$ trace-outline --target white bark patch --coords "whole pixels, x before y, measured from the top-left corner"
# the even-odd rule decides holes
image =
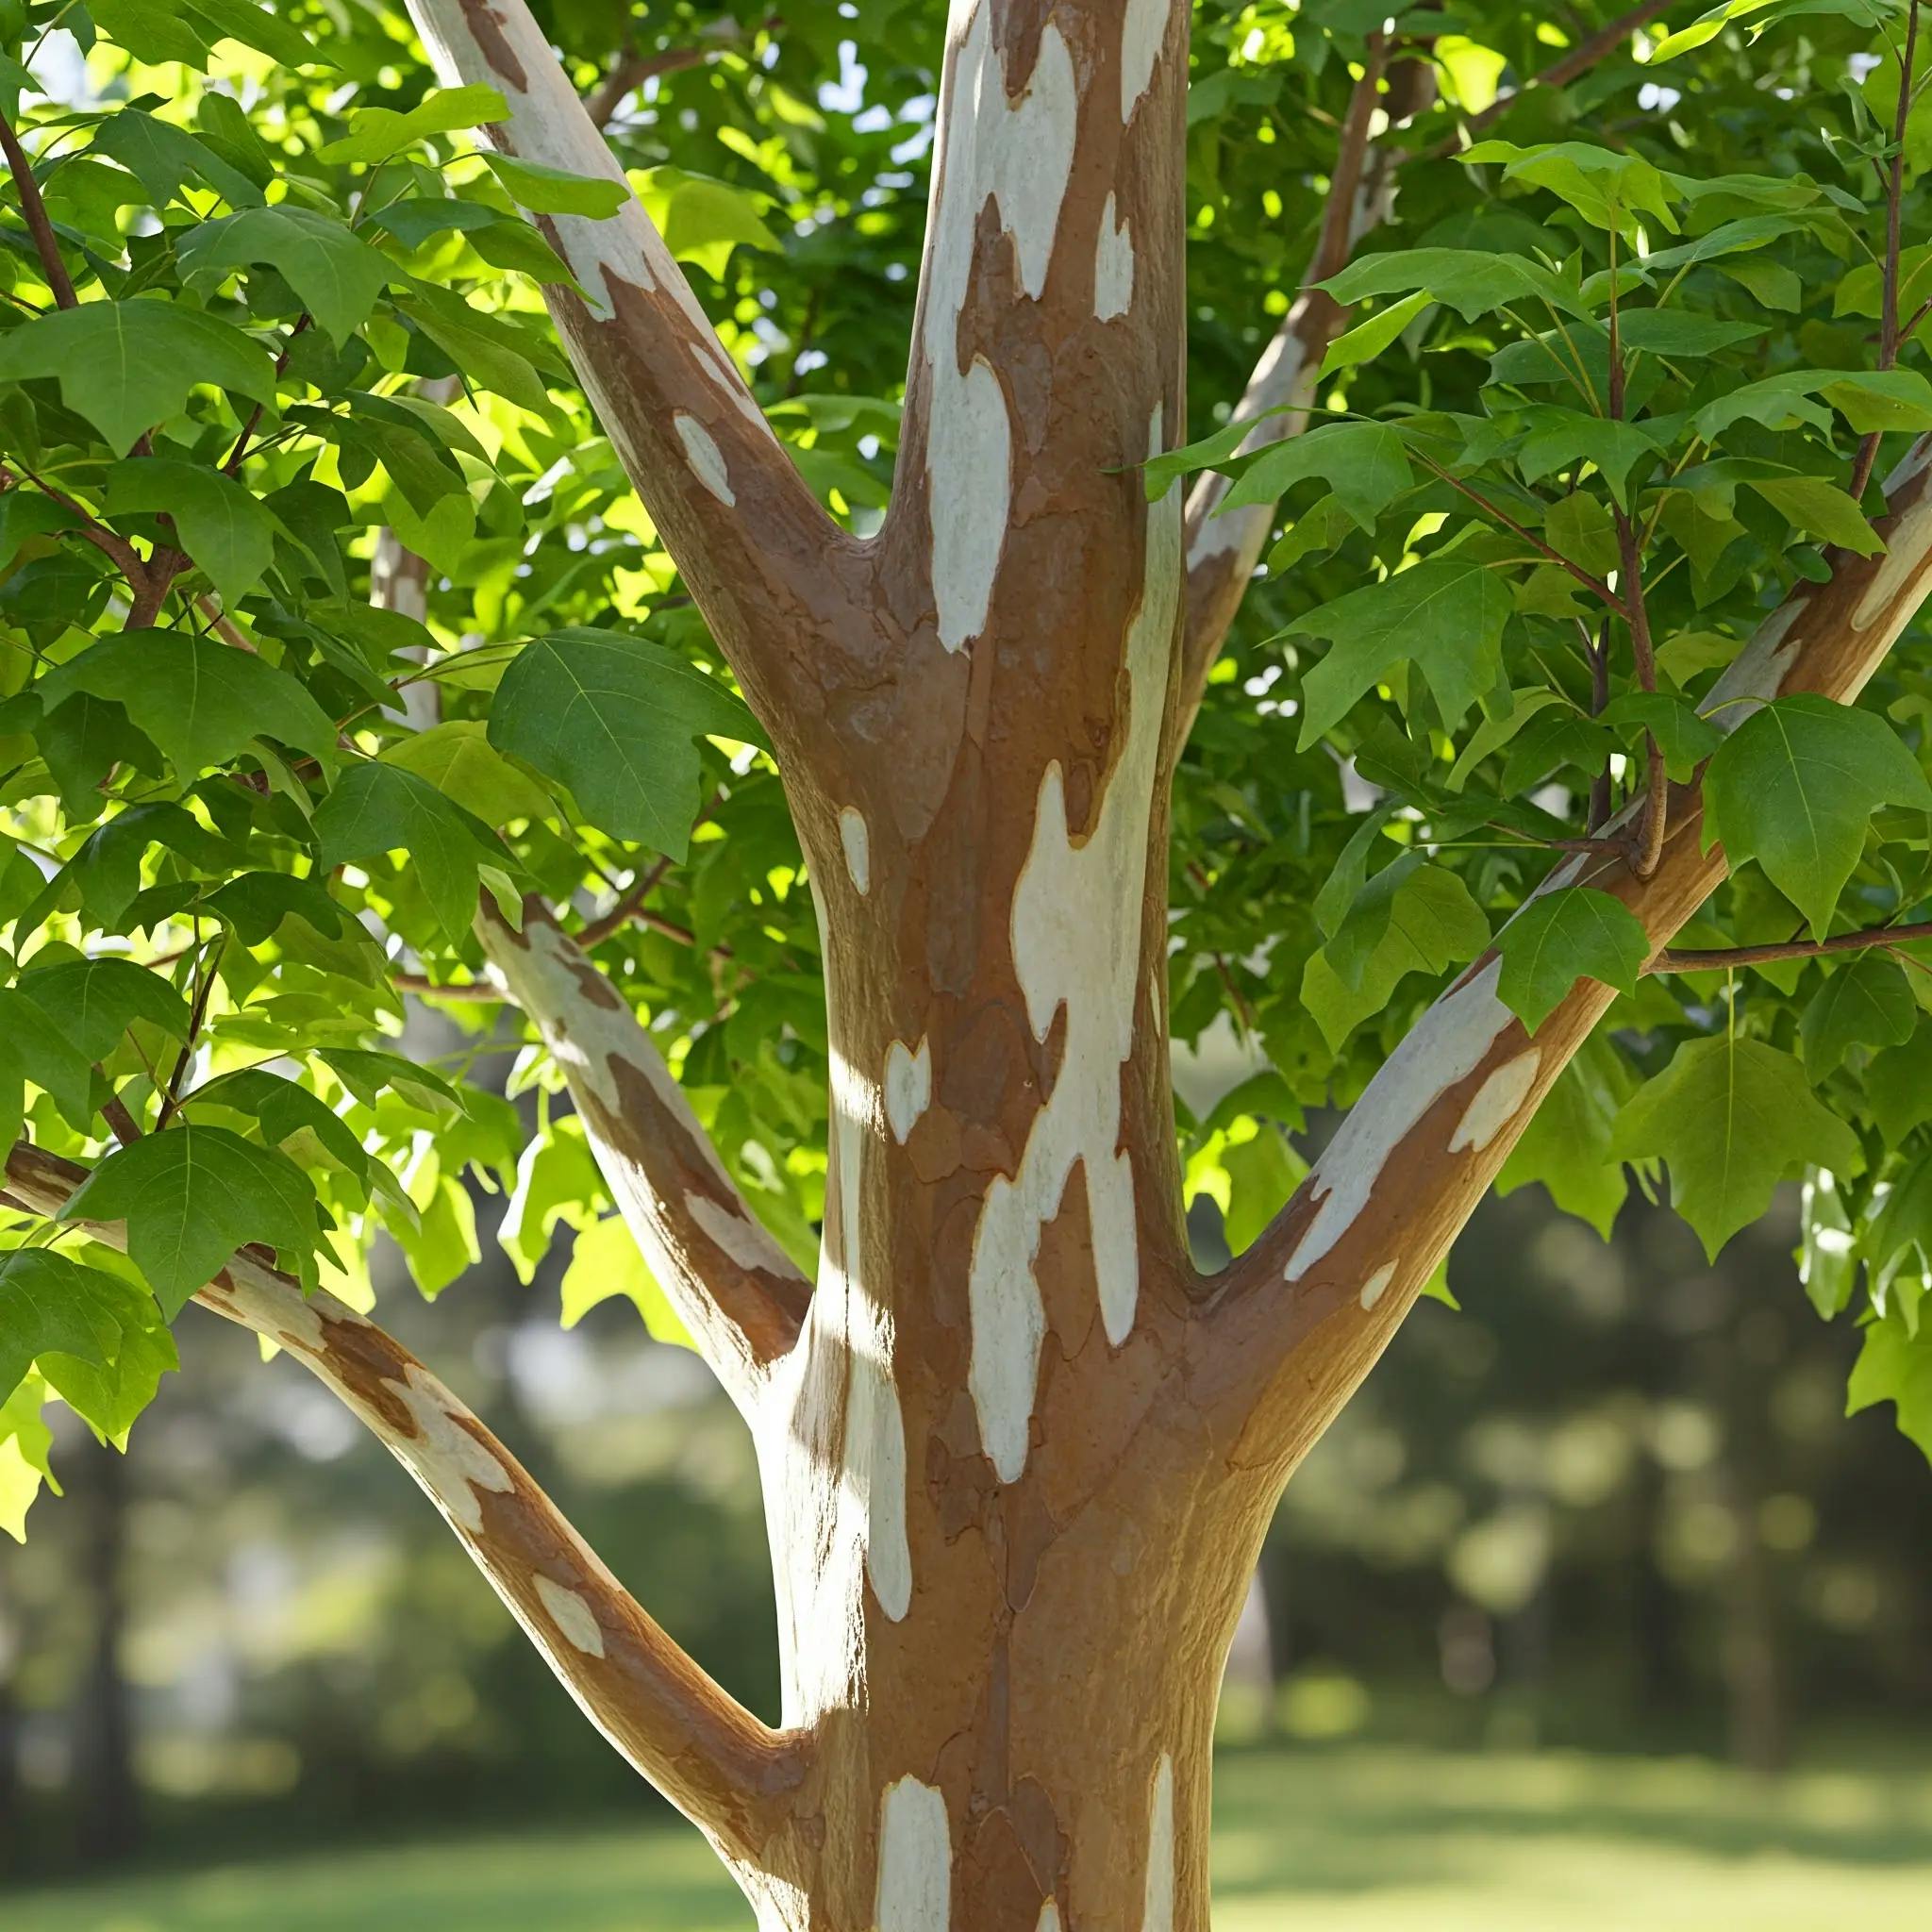
[[[929,1041],[923,1035],[915,1051],[894,1039],[887,1052],[884,1089],[886,1116],[896,1141],[902,1146],[930,1104],[932,1069]]]
[[[1311,1172],[1308,1183],[1321,1204],[1286,1265],[1285,1279],[1295,1282],[1334,1247],[1366,1208],[1386,1163],[1441,1096],[1474,1073],[1513,1017],[1494,994],[1501,961],[1493,960],[1437,1005],[1406,1036],[1355,1106]]]
[[[770,436],[770,426],[755,398],[720,344],[708,338],[691,343],[691,353],[700,369],[746,421]]]
[[[1388,1289],[1395,1274],[1395,1263],[1384,1264],[1372,1274],[1359,1292],[1359,1304],[1364,1312],[1373,1310]]]
[[[1129,222],[1116,218],[1116,196],[1109,191],[1103,211],[1096,242],[1095,287],[1094,308],[1096,319],[1104,322],[1126,313],[1131,305],[1135,274],[1135,256]]]
[[[910,1607],[913,1579],[907,1520],[907,1457],[903,1413],[888,1365],[855,1347],[848,1388],[845,1477],[862,1499],[866,1522],[866,1569],[881,1610],[893,1622],[903,1621]]]
[[[1449,1152],[1483,1151],[1521,1110],[1532,1090],[1541,1061],[1541,1049],[1531,1048],[1491,1073],[1470,1103],[1450,1141]]]
[[[910,1606],[912,1573],[907,1521],[907,1452],[904,1418],[891,1372],[893,1329],[881,1294],[869,1291],[862,1278],[865,1185],[869,1152],[881,1134],[881,1093],[871,1082],[834,1050],[830,1078],[838,1235],[836,1259],[827,1241],[817,1295],[839,1312],[827,1320],[842,1324],[847,1362],[841,1474],[841,1508],[846,1537],[864,1549],[866,1573],[882,1610],[894,1622],[903,1619]]]
[[[947,1932],[950,1912],[951,1840],[944,1797],[940,1791],[908,1775],[887,1788],[882,1796],[874,1923],[877,1932]]]
[[[465,0],[415,0],[410,12],[439,76],[445,85],[484,84],[501,91],[510,110],[491,144],[529,161],[629,186],[614,156],[586,114],[541,31],[525,8],[491,10],[491,20],[515,65],[522,69],[524,85],[493,65],[473,28]],[[674,297],[707,341],[711,327],[641,205],[631,195],[612,217],[597,219],[563,214],[546,217],[557,246],[584,291],[590,315],[601,322],[614,314],[605,274],[645,292],[662,288]]]
[[[1130,121],[1137,105],[1150,88],[1165,35],[1171,0],[1126,0],[1123,30],[1122,56],[1122,122]]]
[[[590,1605],[578,1591],[558,1584],[543,1574],[533,1574],[534,1588],[543,1608],[561,1636],[582,1654],[600,1658],[606,1655],[603,1632]]]
[[[1792,635],[1807,608],[1807,598],[1795,595],[1767,616],[1758,625],[1745,646],[1722,675],[1698,709],[1717,729],[1728,733],[1760,707],[1778,695],[1785,674],[1803,642],[1803,634]]]
[[[1013,246],[1023,290],[1036,301],[1043,291],[1073,159],[1078,99],[1071,56],[1057,25],[1049,21],[1041,35],[1034,70],[1018,103],[1009,99],[999,55],[991,41],[991,5],[977,7],[958,47],[941,118],[935,204],[928,229],[922,346],[932,375],[926,460],[933,549],[932,580],[940,640],[955,652],[984,629],[1010,509],[1011,429],[1004,391],[984,357],[959,368],[958,321],[970,291],[979,212],[991,198]]]
[[[1920,502],[1904,510],[1888,537],[1886,554],[1866,591],[1852,613],[1852,628],[1862,631],[1883,617],[1893,615],[1901,628],[1907,611],[1898,607],[1926,566],[1928,550],[1932,550],[1932,502]]]
[[[1171,1756],[1163,1753],[1156,1776],[1151,1807],[1145,1883],[1142,1932],[1173,1932],[1175,1887],[1175,1844],[1174,1767]]]
[[[684,1203],[688,1217],[726,1255],[742,1268],[753,1271],[769,1270],[772,1264],[771,1239],[762,1226],[730,1208],[696,1191],[686,1192]]]
[[[1043,775],[1031,846],[1016,886],[1010,916],[1015,969],[1035,1037],[1045,1041],[1062,1006],[1066,1008],[1065,1044],[1050,1093],[1035,1117],[1017,1174],[991,1183],[975,1233],[969,1280],[972,1330],[970,1382],[987,1454],[1003,1480],[1016,1481],[1025,1464],[1044,1312],[1033,1268],[1043,1226],[1057,1212],[1075,1161],[1083,1165],[1103,1322],[1108,1341],[1118,1347],[1132,1329],[1138,1296],[1135,1191],[1129,1156],[1120,1148],[1122,1071],[1132,1051],[1148,848],[1168,661],[1181,586],[1181,504],[1172,488],[1147,513],[1142,591],[1124,646],[1128,690],[1124,741],[1109,775],[1094,829],[1077,843],[1068,826],[1062,772],[1056,761]],[[1161,446],[1158,408],[1148,437],[1150,452]]]
[[[710,493],[726,506],[734,506],[737,498],[729,481],[727,466],[719,446],[703,424],[688,412],[678,411],[674,414],[675,427],[685,448],[692,473]]]
[[[475,1536],[482,1529],[483,1516],[477,1491],[505,1493],[513,1488],[512,1478],[496,1456],[455,1418],[446,1406],[446,1393],[421,1370],[411,1366],[407,1380],[386,1378],[383,1385],[406,1405],[415,1427],[414,1436],[399,1437],[385,1424],[378,1431],[425,1491],[454,1524]]]
[[[856,890],[863,896],[869,892],[870,877],[869,826],[863,815],[856,808],[846,807],[840,809],[839,825],[848,874]]]

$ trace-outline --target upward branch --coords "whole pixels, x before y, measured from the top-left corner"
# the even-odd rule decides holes
[[[776,1829],[786,1796],[804,1773],[797,1744],[762,1725],[713,1682],[635,1602],[500,1441],[413,1356],[384,1330],[325,1292],[309,1296],[254,1250],[242,1250],[195,1300],[288,1351],[346,1405],[415,1477],[571,1694],[624,1757],[695,1823],[731,1852],[754,1854]],[[22,1142],[7,1158],[4,1192],[10,1203],[41,1214],[56,1214],[85,1176],[84,1169]],[[91,1234],[117,1247],[125,1243],[120,1224],[88,1224]]]
[[[568,78],[522,0],[410,0],[410,12],[444,81],[494,86],[510,104],[508,120],[484,131],[497,150],[540,164],[625,184],[628,198],[608,220],[558,214],[535,218],[574,275],[580,293],[554,286],[545,294],[571,358],[616,450],[740,680],[785,752],[795,737],[799,696],[814,691],[825,621],[857,608],[858,548],[824,513],[768,428],[760,409]]]
[[[525,904],[523,929],[514,932],[487,902],[476,925],[496,978],[533,1022],[568,1080],[606,1183],[658,1279],[734,1401],[749,1415],[772,1365],[791,1348],[804,1319],[810,1286],[747,1208],[651,1040],[618,992],[534,898]]]
[[[1614,990],[1584,977],[1531,1035],[1496,995],[1500,960],[1491,949],[1423,1015],[1369,1086],[1283,1213],[1213,1288],[1215,1317],[1224,1326],[1228,1359],[1250,1363],[1241,1399],[1257,1405],[1256,1437],[1289,1465],[1316,1439],[1372,1364],[1479,1200],[1557,1077],[1609,1008]],[[1769,616],[1702,705],[1712,724],[1728,731],[1764,701],[1803,691],[1852,703],[1932,588],[1932,437],[1923,438],[1887,483],[1889,514],[1875,525],[1887,547],[1871,557],[1833,551],[1830,580],[1802,586]],[[1725,875],[1724,852],[1705,840],[1701,793],[1676,787],[1656,867],[1644,877],[1623,853],[1579,855],[1558,866],[1541,890],[1585,884],[1615,896],[1641,921],[1658,954]],[[1640,799],[1608,830],[1630,830],[1646,808]]]

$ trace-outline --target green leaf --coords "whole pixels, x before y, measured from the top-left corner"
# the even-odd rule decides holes
[[[1829,1320],[1849,1304],[1859,1265],[1850,1217],[1832,1174],[1815,1167],[1805,1177],[1801,1202],[1800,1281],[1820,1318]]]
[[[549,1251],[557,1225],[562,1221],[580,1233],[596,1220],[595,1204],[606,1195],[602,1179],[578,1119],[574,1116],[552,1122],[547,1130],[532,1136],[519,1157],[516,1184],[498,1227],[498,1241],[526,1286]]]
[[[1871,951],[1832,971],[1803,1011],[1799,1031],[1806,1071],[1813,1082],[1822,1082],[1840,1065],[1852,1046],[1888,1047],[1899,1044],[1912,1037],[1918,1010],[1905,969],[1896,961]]]
[[[1489,757],[1507,744],[1538,713],[1549,706],[1564,702],[1561,693],[1547,687],[1528,687],[1513,692],[1511,708],[1502,715],[1484,719],[1459,754],[1446,782],[1449,791],[1460,793],[1472,773]]]
[[[560,1283],[562,1326],[573,1327],[590,1308],[613,1296],[624,1295],[635,1305],[652,1337],[658,1341],[690,1348],[695,1347],[682,1320],[648,1269],[635,1241],[620,1217],[610,1214],[576,1234],[572,1258]]]
[[[128,1255],[146,1278],[170,1320],[220,1272],[236,1250],[252,1241],[263,1241],[282,1254],[312,1288],[316,1277],[314,1252],[318,1232],[314,1191],[300,1169],[279,1153],[255,1145],[225,1129],[183,1122],[112,1152],[68,1200],[57,1219],[126,1223]]]
[[[16,1133],[21,1080],[26,1078],[50,1095],[69,1124],[85,1133],[92,1119],[93,1067],[47,1011],[27,991],[16,987],[0,990],[0,1107],[9,1114]]]
[[[742,244],[765,252],[778,252],[782,245],[761,216],[761,199],[725,181],[675,167],[658,167],[641,173],[636,179],[639,196],[661,234],[666,247],[675,259],[694,261],[706,274],[722,278],[733,249]]]
[[[265,1145],[280,1149],[304,1167],[331,1166],[364,1182],[371,1173],[371,1159],[356,1134],[318,1095],[297,1082],[261,1069],[250,1068],[225,1074],[196,1089],[184,1105],[199,1112],[214,1107],[248,1115]]]
[[[1607,419],[1551,405],[1533,405],[1521,412],[1526,432],[1515,455],[1516,465],[1527,484],[1585,462],[1594,466],[1605,477],[1618,505],[1628,507],[1627,479],[1636,463],[1659,454],[1659,445],[1641,425]]]
[[[489,719],[489,742],[568,787],[587,818],[612,836],[639,841],[682,861],[696,807],[700,762],[694,740],[705,734],[762,745],[763,735],[741,700],[664,646],[616,631],[569,628],[534,641],[516,657],[498,686]]]
[[[586,175],[493,152],[484,154],[485,160],[512,198],[531,213],[574,215],[592,219],[608,219],[634,198],[626,181]]]
[[[1449,728],[1454,729],[1475,699],[1494,685],[1500,669],[1499,643],[1512,606],[1507,580],[1479,561],[1459,558],[1421,562],[1380,582],[1348,593],[1287,625],[1289,635],[1310,635],[1330,640],[1330,651],[1306,675],[1299,747],[1305,750],[1327,733],[1378,679],[1399,663],[1412,660],[1423,671]]]
[[[1901,1321],[1888,1319],[1873,1323],[1864,1329],[1861,1350],[1848,1381],[1846,1414],[1851,1415],[1887,1400],[1894,1403],[1897,1426],[1932,1462],[1932,1324],[1912,1336]]]
[[[125,455],[144,432],[180,410],[196,383],[208,383],[269,406],[275,399],[274,363],[268,353],[233,326],[176,301],[95,301],[44,313],[0,334],[0,383],[53,376],[66,405],[98,427],[115,455]]]
[[[115,700],[142,724],[182,779],[225,763],[260,737],[308,751],[328,769],[337,763],[336,728],[300,682],[258,656],[187,633],[149,630],[122,633],[104,640],[46,675],[34,688],[49,710],[77,691]]]
[[[1443,305],[1456,308],[1465,321],[1515,303],[1544,301],[1561,313],[1588,320],[1592,313],[1576,290],[1549,269],[1522,256],[1472,249],[1411,247],[1368,257],[1357,261],[1322,286],[1344,308],[1366,297],[1425,291]]]
[[[1620,732],[1644,732],[1654,737],[1664,755],[1667,776],[1677,783],[1689,782],[1699,764],[1713,755],[1724,741],[1723,734],[1684,698],[1673,692],[1634,691],[1613,699],[1601,714],[1602,723]]]
[[[111,466],[107,475],[106,508],[110,519],[137,513],[164,513],[172,517],[179,544],[208,576],[225,608],[233,608],[260,580],[273,562],[277,525],[254,493],[218,470],[166,458],[133,458]]]
[[[477,910],[479,865],[508,865],[508,857],[489,829],[424,777],[399,764],[372,761],[356,766],[333,788],[315,814],[324,868],[378,858],[395,850],[406,852],[442,930],[453,945],[462,945]]]
[[[1774,885],[1803,913],[1814,936],[1824,936],[1840,891],[1858,861],[1870,820],[1887,803],[1932,811],[1932,788],[1903,742],[1882,718],[1812,694],[1801,694],[1764,705],[1739,726],[1713,756],[1706,774],[1705,848],[1720,840],[1733,868],[1755,858]]]
[[[1221,1162],[1228,1176],[1230,1199],[1224,1219],[1224,1235],[1232,1253],[1241,1254],[1259,1237],[1295,1191],[1308,1171],[1307,1164],[1274,1124],[1264,1121],[1252,1123],[1255,1132],[1239,1141],[1230,1133]]]
[[[1808,398],[1819,394],[1843,416],[1848,425],[1857,433],[1932,429],[1932,384],[1912,371],[1824,371],[1801,369],[1781,373],[1727,391],[1697,411],[1691,425],[1701,439],[1715,443],[1733,424],[1747,420],[1777,431],[1804,425],[1829,430],[1829,414]]]
[[[341,346],[370,315],[393,269],[389,259],[339,219],[288,203],[271,208],[257,208],[196,226],[180,243],[176,252],[185,274],[217,272],[267,263],[284,277],[326,333]]]
[[[1678,308],[1634,308],[1624,307],[1619,315],[1620,341],[1624,349],[1665,357],[1702,358],[1762,336],[1768,331],[1764,324],[1738,322]]]
[[[154,1296],[138,1284],[44,1248],[23,1248],[0,1258],[0,1407],[17,1391],[36,1361],[42,1378],[104,1436],[121,1438],[155,1391],[160,1374],[179,1363]]]
[[[1398,339],[1411,321],[1435,299],[1425,287],[1386,307],[1334,340],[1326,353],[1318,375],[1324,378],[1336,372],[1373,360]]]
[[[1220,510],[1228,512],[1247,505],[1273,503],[1294,484],[1309,476],[1320,476],[1363,529],[1372,531],[1380,512],[1413,485],[1413,475],[1401,437],[1387,425],[1369,422],[1323,425],[1268,447],[1253,458],[1230,490]]]
[[[1728,1036],[1692,1041],[1679,1047],[1667,1070],[1642,1086],[1617,1116],[1611,1152],[1623,1159],[1659,1155],[1670,1169],[1674,1207],[1697,1233],[1711,1259],[1735,1232],[1767,1210],[1778,1181],[1814,1162],[1846,1174],[1859,1166],[1858,1144],[1849,1126],[1819,1101],[1798,1058],[1761,1042]]]
[[[432,91],[416,108],[404,112],[381,107],[360,108],[349,116],[347,134],[319,150],[319,159],[340,165],[378,163],[425,137],[507,121],[510,112],[504,95],[493,86],[474,85]]]
[[[556,814],[556,804],[540,786],[489,743],[484,720],[448,720],[388,746],[380,755],[380,762],[396,765],[425,779],[485,824],[499,826],[517,819],[540,819]]]
[[[53,1433],[40,1414],[47,1392],[38,1377],[29,1377],[6,1402],[0,1402],[0,1526],[17,1541],[25,1542],[25,1517],[43,1481],[58,1494],[48,1461]]]
[[[535,415],[554,416],[552,401],[533,363],[503,325],[461,300],[420,286],[418,294],[396,305],[450,358],[470,384],[501,394]]]
[[[215,46],[230,39],[292,67],[329,65],[309,38],[271,11],[258,8],[248,0],[89,0],[88,10],[95,24],[139,58],[152,62],[177,61],[201,70],[208,61]]]
[[[20,989],[50,1014],[58,1014],[60,1027],[85,1059],[94,1063],[108,1058],[127,1028],[139,1021],[154,1025],[170,1038],[185,1044],[191,1032],[187,1004],[162,975],[128,960],[107,958],[75,960],[27,973]]]
[[[108,1368],[119,1354],[123,1307],[130,1295],[154,1302],[127,1283],[79,1264],[67,1256],[42,1248],[19,1248],[0,1257],[0,1403],[12,1396],[40,1355],[56,1351]]]
[[[1794,475],[1783,477],[1746,477],[1746,485],[1774,508],[1792,526],[1809,536],[1861,555],[1875,555],[1886,546],[1853,496],[1823,477]]]
[[[1635,217],[1649,215],[1670,233],[1679,228],[1672,203],[1681,197],[1667,176],[1638,154],[1573,142],[1522,147],[1503,140],[1475,142],[1457,158],[1465,164],[1502,162],[1505,179],[1520,180],[1551,192],[1596,227],[1625,229],[1635,225]]]
[[[1589,976],[1624,992],[1631,992],[1652,947],[1643,924],[1611,894],[1584,887],[1566,887],[1536,895],[1504,925],[1495,941],[1502,961],[1497,994],[1532,1034],[1581,977]]]
[[[111,114],[94,129],[91,152],[108,155],[135,174],[158,209],[175,198],[191,176],[196,176],[236,208],[258,205],[262,197],[258,186],[192,134],[155,116],[130,108]]]
[[[1590,1223],[1607,1241],[1629,1188],[1621,1163],[1611,1152],[1612,1128],[1617,1115],[1635,1085],[1620,1054],[1608,1040],[1593,1034],[1558,1075],[1498,1173],[1496,1188],[1504,1195],[1529,1182],[1541,1182],[1557,1207]]]
[[[1346,985],[1324,951],[1310,956],[1303,972],[1302,1001],[1333,1049],[1339,1051],[1356,1026],[1386,1006],[1399,982],[1412,971],[1440,975],[1449,965],[1473,958],[1490,943],[1489,922],[1459,875],[1436,865],[1424,865],[1405,877],[1391,904],[1387,926],[1366,963],[1357,988]]]
[[[1864,1072],[1865,1092],[1880,1132],[1888,1145],[1898,1146],[1913,1129],[1932,1119],[1932,1026],[1917,1029],[1907,1041],[1874,1056]]]

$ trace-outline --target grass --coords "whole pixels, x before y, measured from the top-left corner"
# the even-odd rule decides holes
[[[1215,1853],[1217,1932],[1551,1932],[1806,1931],[1856,1922],[1876,1932],[1924,1924],[1932,1890],[1932,1768],[1809,1774],[1770,1787],[1704,1763],[1568,1756],[1435,1756],[1366,1748],[1233,1754],[1220,1769]],[[0,1895],[0,1923],[10,1932],[749,1932],[749,1916],[694,1833],[608,1828],[435,1840],[407,1847],[225,1864],[195,1872]]]

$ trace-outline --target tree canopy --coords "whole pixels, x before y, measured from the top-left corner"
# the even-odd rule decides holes
[[[405,18],[375,6],[0,0],[0,929],[10,933],[0,1050],[6,1135],[92,1170],[61,1217],[8,1213],[0,1265],[0,1522],[16,1534],[47,1466],[49,1396],[120,1441],[176,1357],[168,1324],[242,1245],[366,1306],[370,1243],[387,1234],[432,1297],[477,1257],[473,1183],[510,1195],[502,1241],[525,1275],[564,1230],[564,1320],[618,1292],[667,1341],[679,1326],[617,1216],[551,1057],[532,1043],[505,1096],[471,1076],[484,1051],[523,1032],[472,931],[480,893],[514,923],[528,894],[553,907],[647,1024],[750,1207],[808,1274],[825,1201],[826,1038],[819,930],[774,759],[544,318],[541,287],[572,282],[571,225],[609,215],[615,185],[488,153],[475,132],[505,110],[490,88],[435,88]],[[1864,1325],[1852,1405],[1887,1401],[1932,1456],[1932,680],[1916,626],[1853,708],[1717,685],[1756,628],[1839,552],[1874,555],[1884,475],[1932,418],[1924,358],[1932,114],[1915,3],[1854,0],[1535,9],[1199,0],[1188,114],[1191,443],[1147,465],[1148,493],[1214,472],[1224,513],[1277,505],[1260,581],[1214,663],[1175,790],[1169,1019],[1178,1042],[1231,1025],[1261,1069],[1185,1132],[1189,1189],[1217,1200],[1239,1249],[1288,1197],[1310,1111],[1353,1101],[1431,997],[1495,940],[1503,1001],[1533,1030],[1582,975],[1619,993],[1503,1172],[1606,1230],[1629,1184],[1662,1188],[1712,1252],[1802,1178],[1805,1287],[1821,1315]],[[831,514],[863,535],[887,503],[921,243],[944,9],[936,0],[798,0],[775,15],[689,4],[539,9],[774,431]],[[1530,893],[1592,848],[1645,854],[1670,787],[1697,780],[1731,874],[1670,953],[1587,883]],[[1256,449],[1228,413],[1314,263],[1345,316],[1301,431]],[[432,1066],[398,1049],[408,1000],[456,1015],[471,1044]],[[1352,176],[1369,218],[1339,275],[1322,258],[1324,220]]]

